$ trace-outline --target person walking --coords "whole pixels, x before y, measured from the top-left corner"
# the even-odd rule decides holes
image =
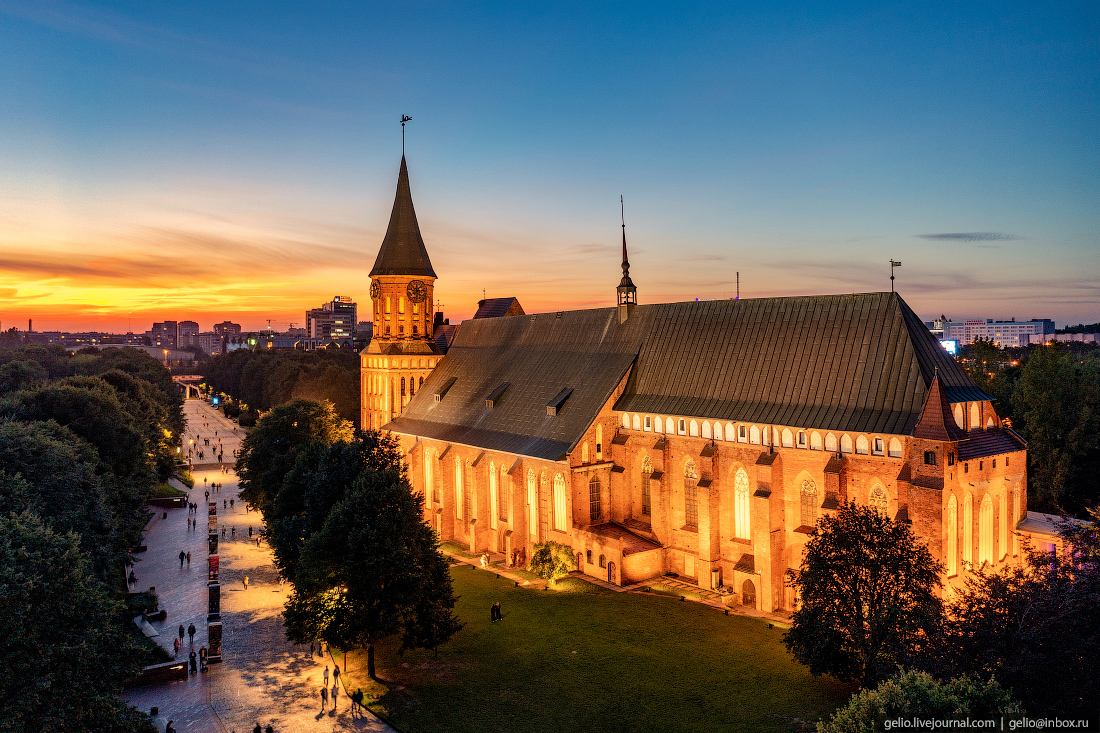
[[[231,498],[229,501],[230,508],[231,510],[234,506],[234,499]]]
[[[190,567],[191,559],[191,553],[187,551],[186,557],[187,563],[187,567]]]
[[[261,726],[258,721],[252,730],[252,733],[263,733]]]
[[[179,552],[180,568],[182,569],[184,564],[185,558],[186,553],[182,550]]]
[[[173,658],[177,658],[180,649],[181,643],[180,639],[176,638],[173,643],[174,649],[174,653]]]
[[[243,578],[243,581],[244,589],[247,590],[249,582],[249,578],[246,574]]]
[[[339,685],[339,679],[341,672],[339,666],[334,664],[333,675],[333,679],[335,684]]]
[[[329,669],[327,664],[324,669],[323,675],[323,679],[326,686],[327,687],[329,680]]]
[[[339,688],[338,684],[334,684],[331,692],[332,698],[333,710],[335,711],[337,707],[337,700]]]
[[[253,529],[251,525],[250,525],[248,529],[248,534],[250,539],[250,541],[253,536]]]
[[[357,689],[357,691],[350,696],[353,704],[352,707],[353,714],[361,712],[363,697],[362,689]]]
[[[196,653],[192,650],[189,655],[190,673],[194,674],[198,672],[197,663],[197,657]]]
[[[311,641],[310,649],[310,653],[311,659],[313,655],[314,657],[315,649],[315,643]]]
[[[193,623],[190,623],[187,630],[190,639],[190,643],[193,648],[194,636],[197,630]]]
[[[177,732],[174,726],[174,720],[169,720],[167,724],[165,729],[165,733],[177,733]]]
[[[181,623],[178,630],[178,635],[181,645],[186,634],[185,628]]]
[[[323,712],[326,708],[328,696],[328,690],[327,686],[321,688],[320,693],[322,704],[322,710]]]

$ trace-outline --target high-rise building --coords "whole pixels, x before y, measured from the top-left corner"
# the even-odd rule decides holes
[[[195,338],[199,332],[199,323],[188,320],[179,322],[177,328],[177,347],[195,345]]]
[[[235,337],[239,337],[241,334],[241,325],[227,321],[222,322],[214,325],[214,332],[224,338]]]
[[[150,338],[152,346],[164,348],[176,348],[177,344],[177,335],[178,323],[175,321],[166,321],[154,323],[151,330],[147,334]]]
[[[362,399],[362,425],[364,429],[378,429],[397,416],[423,383],[442,356],[433,336],[433,285],[436,278],[415,215],[405,156],[401,160],[396,195],[386,234],[371,272],[370,294],[373,312],[373,333],[371,341],[361,353]]]
[[[306,311],[305,315],[307,337],[315,339],[334,339],[353,338],[356,332],[357,322],[357,305],[350,296],[334,296],[332,301],[324,304],[319,308]]]

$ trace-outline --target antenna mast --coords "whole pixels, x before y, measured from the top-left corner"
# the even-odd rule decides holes
[[[402,136],[402,152],[403,158],[405,153],[405,123],[413,119],[409,116],[402,114],[401,118]]]

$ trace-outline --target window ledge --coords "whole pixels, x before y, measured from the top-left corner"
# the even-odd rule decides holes
[[[806,525],[801,525],[794,530],[796,533],[807,534],[813,534],[817,527]]]
[[[680,528],[682,532],[683,531],[694,533],[698,533],[698,525],[685,525]]]
[[[752,545],[752,541],[750,539],[740,538],[735,537],[731,538],[731,542],[737,544]]]

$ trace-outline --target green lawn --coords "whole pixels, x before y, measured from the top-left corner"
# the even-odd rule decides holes
[[[767,622],[743,616],[726,616],[715,609],[657,594],[616,593],[570,578],[559,582],[560,590],[534,591],[470,566],[451,569],[458,602],[456,613],[467,625],[436,657],[420,650],[398,658],[393,641],[377,649],[378,674],[386,684],[366,684],[365,654],[349,653],[345,681],[349,691],[361,688],[376,697],[369,706],[405,733],[425,731],[787,731],[801,727],[796,720],[815,721],[845,702],[854,689],[829,678],[815,679],[785,653],[779,629],[769,629]],[[492,602],[501,602],[504,620],[491,625],[488,611]]]
[[[168,498],[183,497],[187,495],[186,493],[175,488],[166,483],[158,483],[153,489],[151,493],[151,498]]]

